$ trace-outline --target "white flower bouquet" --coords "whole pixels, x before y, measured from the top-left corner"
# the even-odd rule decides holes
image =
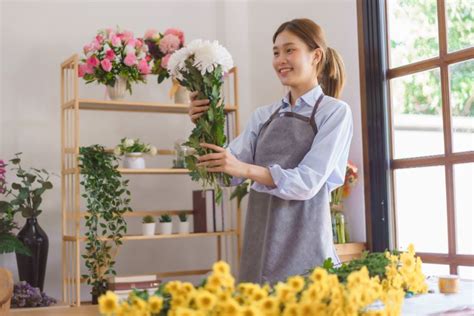
[[[199,119],[188,140],[185,145],[195,149],[198,156],[210,153],[210,149],[200,147],[200,143],[208,143],[223,147],[226,141],[226,137],[224,132],[225,116],[223,105],[224,103],[221,94],[221,90],[224,75],[233,67],[233,60],[227,49],[222,46],[216,41],[209,41],[198,39],[192,41],[186,46],[178,50],[170,57],[167,67],[170,74],[178,80],[181,85],[192,92],[198,91],[198,99],[210,99],[209,109]],[[210,186],[214,187],[216,194],[216,201],[221,201],[222,197],[222,191],[219,185],[219,181],[225,185],[230,185],[231,176],[221,173],[208,173],[205,168],[196,166],[197,162],[197,156],[186,156],[186,163],[191,172],[191,176],[194,181],[201,181],[204,187]]]

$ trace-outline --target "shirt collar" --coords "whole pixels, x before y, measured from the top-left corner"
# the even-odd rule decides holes
[[[299,98],[296,103],[296,106],[298,106],[298,100],[302,99],[301,100],[302,103],[312,107],[314,106],[317,100],[323,92],[321,86],[317,85]],[[282,100],[282,108],[286,108],[286,107],[290,106],[289,98],[290,94],[290,92],[288,92]]]

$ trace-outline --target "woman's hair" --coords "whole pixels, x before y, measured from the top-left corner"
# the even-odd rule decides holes
[[[322,60],[317,64],[316,69],[318,80],[325,94],[337,98],[339,98],[345,83],[346,75],[343,60],[337,51],[327,46],[324,33],[321,27],[310,19],[306,19],[296,19],[283,23],[277,30],[273,36],[273,43],[274,43],[278,35],[285,30],[290,32],[298,37],[305,42],[309,49],[313,50],[318,48],[322,48]]]

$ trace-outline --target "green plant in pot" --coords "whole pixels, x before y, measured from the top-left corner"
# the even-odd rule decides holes
[[[179,219],[179,225],[178,230],[180,234],[188,234],[190,231],[189,226],[188,215],[185,213],[181,213],[178,215]]]
[[[172,219],[170,215],[166,214],[162,215],[161,215],[159,219],[160,223],[161,234],[171,234],[172,232]]]
[[[24,169],[21,163],[21,153],[16,153],[14,158],[9,161],[12,165],[11,170],[14,171],[17,177],[17,181],[11,183],[11,188],[7,190],[4,179],[2,189],[3,195],[13,198],[9,201],[0,201],[1,225],[1,232],[6,238],[1,240],[0,244],[5,245],[11,250],[16,251],[19,280],[27,282],[34,287],[38,287],[43,292],[49,245],[48,237],[38,223],[37,218],[42,211],[40,208],[43,201],[42,197],[45,192],[52,189],[53,185],[49,180],[49,173],[44,169],[38,169],[34,168]],[[20,230],[15,240],[11,231],[17,227],[13,220],[16,213],[20,213],[26,219],[26,223]],[[21,247],[18,241],[22,243],[26,247]],[[7,166],[3,163],[3,167]]]
[[[150,215],[147,215],[143,217],[142,222],[142,232],[144,236],[152,236],[155,234],[156,222],[154,217]]]
[[[93,303],[97,303],[97,298],[107,290],[107,277],[116,274],[114,267],[114,259],[118,248],[122,243],[122,237],[127,231],[127,225],[123,217],[124,213],[133,210],[129,207],[130,199],[130,192],[127,187],[129,180],[122,180],[121,174],[117,171],[118,165],[118,159],[111,153],[106,152],[103,146],[97,145],[80,148],[79,163],[81,170],[81,184],[84,190],[82,197],[86,199],[87,213],[85,217],[85,225],[87,229],[85,247],[86,251],[83,255],[88,274],[81,275],[92,288],[92,295]]]

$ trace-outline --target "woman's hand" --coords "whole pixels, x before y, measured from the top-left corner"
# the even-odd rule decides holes
[[[190,117],[192,122],[195,123],[204,112],[209,109],[208,103],[209,105],[209,101],[208,99],[196,100],[198,93],[197,91],[190,93],[190,99],[191,101],[189,107],[188,113]]]
[[[212,149],[216,153],[212,153],[201,156],[197,159],[199,160],[198,166],[205,166],[208,172],[223,172],[229,175],[236,177],[247,177],[247,173],[246,170],[247,164],[240,161],[226,149],[216,145],[205,143],[200,143],[201,147]]]

